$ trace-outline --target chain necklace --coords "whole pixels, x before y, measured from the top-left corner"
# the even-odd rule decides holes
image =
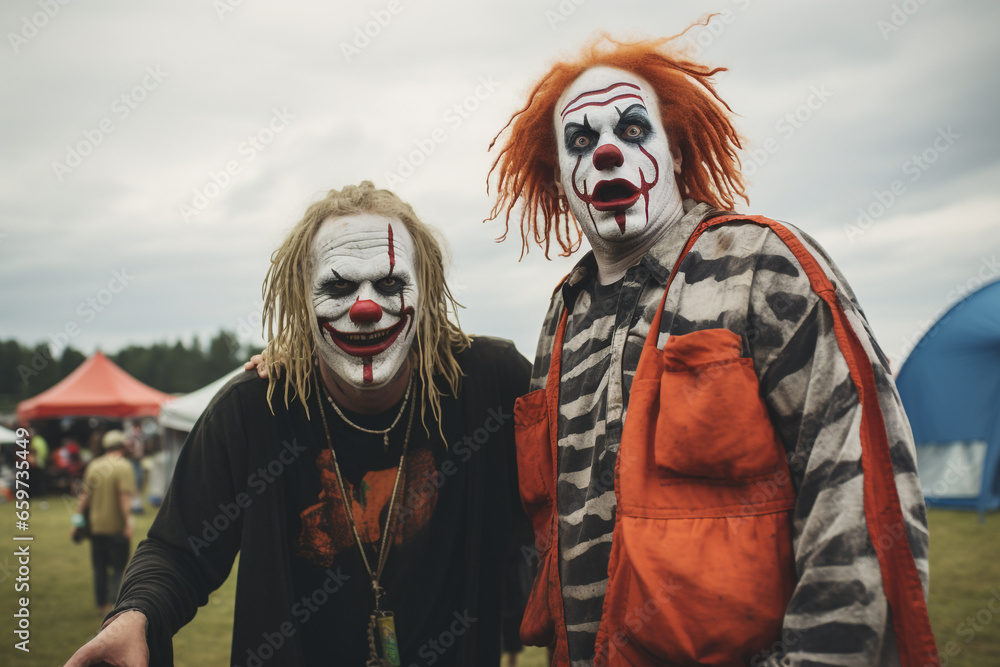
[[[381,609],[381,598],[386,594],[379,582],[391,544],[390,537],[394,527],[394,512],[398,488],[405,485],[405,461],[413,423],[416,400],[410,406],[407,426],[403,442],[403,446],[389,503],[386,522],[378,550],[375,571],[371,567],[355,522],[350,498],[347,494],[329,430],[325,413],[321,405],[319,410],[345,512],[365,568],[371,581],[375,604],[368,627],[369,658],[366,667],[400,667],[393,612]],[[376,631],[383,658],[379,658],[379,652],[376,648]],[[317,378],[317,382],[325,394],[326,388]],[[414,380],[411,376],[406,395]],[[385,438],[387,444],[388,436],[386,431]]]
[[[349,419],[341,410],[328,391],[324,389],[324,393],[328,401],[332,406],[337,414],[346,424],[359,431],[370,434],[383,436],[383,444],[384,450],[388,451],[389,437],[389,433],[396,425],[399,421],[406,407],[414,381],[412,372],[411,372],[404,397],[398,413],[390,425],[387,429],[377,430],[369,429],[356,424]]]

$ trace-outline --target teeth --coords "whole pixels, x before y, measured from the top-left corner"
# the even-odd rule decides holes
[[[401,321],[387,328],[374,331],[364,332],[348,332],[335,329],[330,322],[324,322],[322,326],[334,340],[362,347],[372,346],[380,344],[386,341],[394,335],[400,330]]]
[[[378,332],[374,333],[358,333],[352,334],[346,333],[340,334],[350,342],[355,343],[376,342],[387,337],[388,333],[386,332]]]

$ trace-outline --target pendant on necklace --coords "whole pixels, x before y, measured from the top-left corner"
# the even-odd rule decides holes
[[[384,449],[387,453],[388,450],[389,442],[389,436],[387,431],[385,434],[384,432],[383,439]]]
[[[377,632],[383,663],[392,667],[401,667],[393,612],[377,612],[376,619]]]

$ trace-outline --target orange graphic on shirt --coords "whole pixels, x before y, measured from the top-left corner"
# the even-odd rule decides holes
[[[323,490],[319,493],[318,503],[308,507],[300,513],[302,528],[295,546],[297,555],[319,566],[329,567],[339,552],[356,549],[354,537],[346,515],[330,451],[324,449],[316,458]],[[438,494],[437,475],[432,454],[427,448],[408,455],[404,471],[406,486],[397,492],[396,505],[392,543],[397,546],[408,540],[428,522],[436,505]],[[361,541],[367,545],[377,545],[382,537],[381,531],[386,521],[387,508],[396,478],[396,467],[368,472],[356,486],[344,478],[345,490],[350,499],[352,513]]]

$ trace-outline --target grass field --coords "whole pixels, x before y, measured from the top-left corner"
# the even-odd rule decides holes
[[[11,503],[0,505],[0,532],[8,546],[0,554],[0,608],[3,614],[0,651],[0,665],[54,667],[61,664],[96,632],[101,620],[94,608],[88,544],[74,545],[69,538],[69,522],[72,506],[57,496],[33,501],[29,533],[35,538],[31,545],[30,593],[15,593],[18,563],[13,553],[14,509]],[[1000,609],[1000,515],[992,515],[981,525],[974,514],[942,511],[930,511],[932,580],[930,614],[945,665],[1000,666],[1000,615],[989,608]],[[228,664],[235,577],[231,577],[212,597],[193,622],[175,637],[175,662],[178,667],[198,667]],[[18,597],[30,595],[31,652],[27,654],[15,649],[14,620]],[[533,648],[522,656],[521,667],[542,667],[545,653]],[[152,520],[152,512],[137,517],[136,535],[144,535]]]

